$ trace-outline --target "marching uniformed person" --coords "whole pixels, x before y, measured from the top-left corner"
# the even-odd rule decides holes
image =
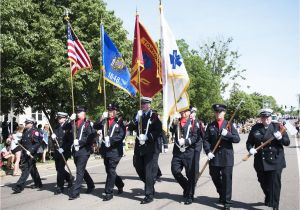
[[[146,204],[152,202],[154,197],[154,188],[155,178],[153,174],[153,168],[155,165],[154,155],[157,138],[158,138],[162,131],[162,125],[159,119],[157,114],[151,110],[151,103],[152,99],[148,97],[141,97],[142,110],[138,111],[134,120],[129,125],[129,130],[136,130],[137,134],[137,137],[135,141],[135,144],[133,160],[133,164],[138,174],[140,179],[145,183],[145,196],[141,203],[142,204]]]
[[[212,107],[215,113],[216,120],[211,123],[207,126],[204,138],[203,145],[205,152],[208,156],[209,162],[209,172],[217,191],[219,195],[219,202],[224,204],[224,209],[230,209],[230,204],[232,204],[231,198],[232,196],[232,175],[234,162],[234,158],[233,143],[239,143],[240,139],[239,135],[233,124],[229,125],[229,129],[225,129],[228,123],[224,118],[226,113],[226,105],[222,104],[214,104]],[[221,142],[219,146],[216,150],[214,154],[212,152],[217,142],[221,136]]]
[[[63,193],[64,189],[64,184],[65,180],[68,184],[69,189],[72,185],[72,183],[74,178],[65,170],[65,162],[62,156],[63,155],[66,161],[71,157],[71,146],[73,142],[72,133],[72,129],[68,128],[67,123],[68,114],[64,112],[58,112],[56,116],[58,123],[53,132],[54,132],[51,136],[54,142],[55,146],[54,155],[55,165],[57,173],[57,188],[55,192],[53,193],[56,195]],[[56,143],[55,138],[57,141],[58,145],[56,145]]]
[[[286,166],[284,151],[283,146],[288,146],[290,142],[289,138],[286,132],[280,132],[282,126],[278,123],[272,122],[272,109],[262,109],[259,113],[260,118],[261,122],[254,125],[251,130],[248,137],[246,144],[247,149],[250,154],[254,155],[254,167],[256,171],[258,180],[265,195],[265,205],[271,207],[275,210],[277,210],[279,206],[280,193],[281,187],[281,175],[282,171]],[[270,144],[257,151],[255,148],[262,144],[266,141],[274,136],[274,139]]]
[[[199,140],[199,128],[197,125],[197,121],[194,117],[190,118],[191,110],[194,112],[196,108],[192,108],[184,111],[180,114],[175,112],[174,119],[169,131],[175,131],[175,138],[173,150],[173,157],[171,163],[171,171],[174,177],[183,189],[184,204],[187,205],[192,204],[194,198],[195,176],[195,148],[196,144]],[[183,176],[182,171],[184,167],[186,173],[186,177]]]
[[[86,193],[91,193],[95,188],[94,182],[86,169],[87,162],[90,156],[92,144],[95,137],[95,133],[90,121],[86,119],[86,108],[82,106],[78,106],[76,111],[77,113],[77,119],[75,114],[73,113],[70,118],[71,122],[68,124],[73,127],[73,134],[75,129],[76,134],[73,142],[72,151],[73,156],[76,167],[76,178],[73,186],[69,196],[69,200],[73,200],[79,198],[80,194],[80,190],[83,179],[86,181],[87,187]],[[76,119],[75,123],[75,128],[73,126],[75,118]]]
[[[42,188],[42,184],[40,176],[38,171],[36,167],[36,162],[35,158],[37,154],[37,151],[41,144],[42,138],[42,134],[38,132],[38,129],[34,126],[35,122],[35,121],[32,117],[28,117],[25,121],[25,127],[20,143],[26,150],[22,150],[21,160],[23,164],[22,165],[22,173],[19,179],[16,184],[12,189],[15,193],[19,193],[23,191],[25,183],[28,178],[29,174],[30,174],[35,184],[31,187],[33,188]],[[31,157],[29,156],[33,156],[33,158]]]
[[[123,191],[124,184],[120,176],[118,176],[116,172],[116,168],[120,160],[123,155],[123,140],[125,137],[125,127],[121,118],[117,119],[117,114],[118,106],[112,103],[110,103],[107,108],[108,112],[103,112],[101,119],[94,123],[94,128],[102,131],[103,137],[102,144],[100,150],[101,156],[103,157],[104,161],[105,168],[107,175],[105,187],[105,194],[102,201],[107,201],[113,199],[113,190],[115,184],[118,189],[118,194],[121,194]]]

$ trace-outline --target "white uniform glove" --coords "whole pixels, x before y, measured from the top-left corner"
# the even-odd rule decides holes
[[[140,118],[143,114],[143,111],[141,110],[140,109],[137,113],[137,114]]]
[[[74,141],[74,146],[79,146],[79,141],[80,140],[76,139]]]
[[[56,137],[56,134],[53,133],[51,136],[52,139],[56,139],[57,135]]]
[[[176,120],[177,120],[181,118],[181,117],[180,113],[176,112],[175,111],[174,118]]]
[[[138,138],[140,144],[143,145],[144,145],[147,139],[148,139],[146,135],[144,134],[140,134]]]
[[[104,138],[104,142],[106,147],[110,147],[110,137],[109,136],[105,136]]]
[[[139,110],[136,115],[136,121],[139,122],[139,118],[141,118],[143,114],[143,111],[141,110]]]
[[[168,152],[168,148],[164,148],[164,153],[167,153]]]
[[[106,112],[103,112],[102,117],[102,119],[104,119],[108,118],[108,112],[104,111]]]
[[[64,151],[62,148],[59,148],[58,151],[61,155]]]
[[[26,154],[29,156],[32,154],[28,151],[26,151]]]
[[[210,161],[212,159],[216,156],[211,152],[209,152],[207,156]]]
[[[76,115],[77,114],[73,113],[70,118],[70,120],[75,120],[76,119]]]
[[[141,141],[146,141],[148,139],[146,135],[144,134],[140,134],[138,139]]]
[[[254,148],[251,148],[249,151],[249,152],[251,155],[255,155],[257,152],[258,151]]]
[[[282,138],[282,133],[281,135],[280,131],[276,131],[278,132],[273,133],[274,137],[278,140],[281,140]]]
[[[221,135],[224,136],[226,136],[228,134],[228,130],[226,129],[222,129]]]
[[[180,138],[178,141],[179,145],[181,146],[185,144],[185,139],[184,138]]]

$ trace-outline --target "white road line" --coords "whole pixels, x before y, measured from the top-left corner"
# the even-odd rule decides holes
[[[295,134],[294,140],[295,138],[296,151],[297,155],[298,167],[298,173],[299,177],[298,181],[299,179],[299,183],[298,187],[299,185],[299,191],[298,191],[300,194],[300,149],[298,145],[298,139],[296,135]],[[300,206],[300,198],[299,200],[299,208]]]
[[[299,186],[300,184],[300,149],[298,144],[298,140],[295,136],[294,140],[295,139],[296,150],[298,163],[299,177]]]
[[[46,175],[45,176],[41,176],[41,178],[45,178],[53,176],[56,176],[58,174],[56,173],[52,174]],[[95,168],[93,167],[103,166],[103,164],[97,164],[99,165],[95,165],[87,167],[86,168],[86,169]],[[77,171],[75,170],[77,169],[74,169],[70,171],[74,172]]]

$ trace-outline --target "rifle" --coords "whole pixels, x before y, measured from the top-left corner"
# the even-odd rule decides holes
[[[18,143],[19,146],[25,151],[27,152],[25,153],[32,159],[34,158],[30,153],[22,144]],[[27,153],[28,151],[29,152],[29,156]]]
[[[69,166],[63,154],[61,152],[60,154],[64,162],[67,167],[68,171],[70,175],[70,179],[73,180],[74,178],[71,171]],[[49,125],[49,126],[51,133],[55,133],[54,132],[51,125],[49,120],[48,117],[47,118]],[[56,139],[52,139],[54,140],[58,150],[59,146],[57,139],[55,138]],[[47,116],[46,113],[45,114],[44,112],[45,116]]]
[[[228,129],[232,122],[237,112],[240,108],[243,102],[244,104],[244,102],[242,99],[237,106],[228,123],[227,124],[226,129]],[[198,180],[203,173],[209,162],[209,159],[208,159],[203,166],[201,170],[198,175],[197,180]],[[222,136],[221,134],[218,140],[213,149],[212,153],[214,154],[216,150],[220,144],[221,142]]]
[[[261,149],[270,143],[276,138],[274,136],[270,138],[269,139],[259,146],[255,148],[257,151]],[[253,155],[249,153],[250,154],[248,154],[241,160],[246,161]],[[283,134],[286,130],[286,128],[282,126],[280,130],[280,133]]]

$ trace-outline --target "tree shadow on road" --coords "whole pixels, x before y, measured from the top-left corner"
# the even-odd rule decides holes
[[[157,182],[175,182],[176,184],[176,180],[173,178],[160,177],[158,181],[157,179]],[[119,176],[124,180],[126,179],[131,180],[140,180],[140,177],[139,179],[138,175],[134,176]]]
[[[116,196],[124,198],[128,198],[129,199],[138,201],[142,201],[143,197],[144,197],[144,190],[139,188],[132,188],[131,190],[130,188],[131,192],[128,192],[124,190],[125,191],[121,194],[117,194]],[[126,189],[126,184],[125,187]],[[141,196],[142,198],[140,198]],[[137,197],[138,196],[140,197]]]
[[[130,189],[126,189],[126,185],[125,185],[123,193],[119,194],[118,193],[116,187],[114,189],[114,193],[113,191],[114,196],[118,197],[127,198],[132,200],[141,201],[143,199],[144,195],[144,190],[142,189],[136,188]],[[103,188],[97,188],[96,186],[96,189],[92,191],[91,195],[98,197],[102,199],[105,192],[105,189]],[[83,193],[84,193],[84,191],[80,192]],[[138,198],[141,197],[143,198]],[[137,197],[138,196],[140,197]]]
[[[193,201],[196,203],[200,203],[198,204],[204,205],[218,209],[222,209],[223,206],[219,206],[222,204],[217,205],[219,199],[214,197],[203,196],[199,196]],[[233,200],[234,203],[231,206],[231,208],[243,209],[252,210],[261,210],[264,208],[254,208],[257,206],[261,206],[265,205],[261,202],[255,203],[246,203],[238,201]]]
[[[174,201],[179,203],[184,202],[184,200],[183,195],[177,194],[172,194],[165,192],[156,192],[154,197],[156,198],[154,199],[166,199]]]

